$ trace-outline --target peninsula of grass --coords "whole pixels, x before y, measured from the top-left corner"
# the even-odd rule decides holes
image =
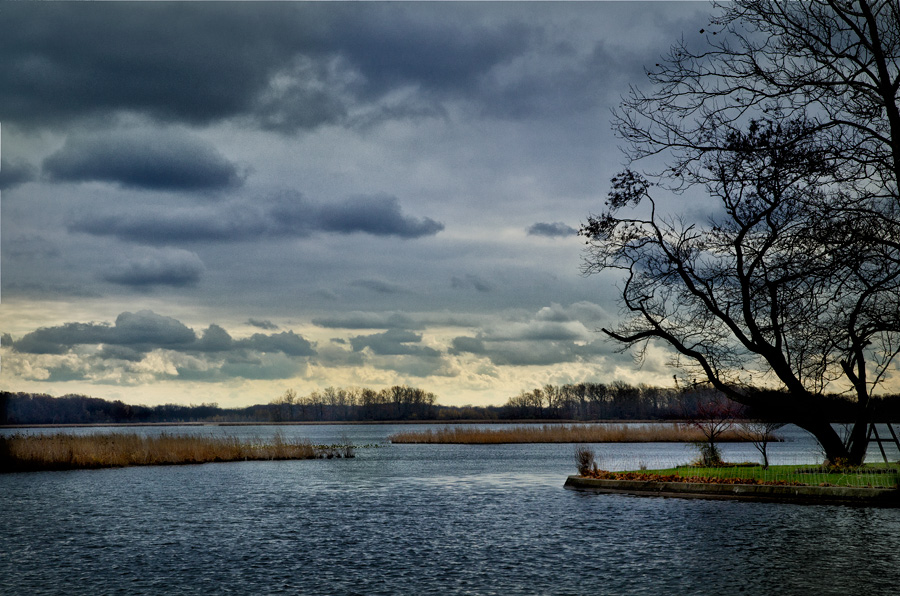
[[[646,425],[604,424],[575,424],[569,425],[517,426],[506,428],[494,428],[488,429],[467,427],[449,426],[437,430],[411,431],[395,433],[388,438],[393,443],[468,444],[549,443],[633,443],[656,442],[702,442],[707,440],[699,430],[686,424]],[[717,438],[722,442],[747,440],[734,431],[730,431]]]
[[[170,465],[259,460],[287,460],[344,457],[354,457],[354,448],[349,445],[320,446],[311,444],[307,439],[286,440],[279,435],[264,442],[246,441],[231,437],[212,437],[164,434],[149,436],[127,433],[92,434],[82,435],[59,433],[43,435],[16,435],[0,438],[0,472],[15,472],[84,469],[152,465]]]
[[[715,467],[683,466],[668,469],[613,472],[594,470],[586,472],[582,477],[606,480],[716,484],[739,484],[785,486],[809,486],[865,488],[898,488],[900,484],[900,464],[871,464],[850,468],[844,468],[808,465],[772,465],[766,468],[759,465],[747,464],[726,464]]]

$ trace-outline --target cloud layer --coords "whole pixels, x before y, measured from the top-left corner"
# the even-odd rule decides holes
[[[633,373],[630,360],[600,343],[596,328],[615,317],[614,278],[583,279],[573,225],[595,210],[622,161],[608,123],[610,109],[679,36],[698,44],[708,5],[687,3],[575,3],[8,3],[0,20],[0,113],[3,117],[2,195],[2,382],[12,390],[91,393],[131,400],[259,402],[292,386],[419,384],[439,394],[443,403],[498,402],[513,392],[543,383],[620,378]],[[185,321],[216,321],[192,328]]]
[[[314,233],[352,234],[356,233],[412,239],[437,234],[445,228],[442,224],[428,217],[420,218],[403,214],[397,197],[382,195],[353,197],[333,204],[315,204],[296,193],[283,193],[274,199],[252,203],[237,201],[222,205],[166,208],[134,207],[111,214],[82,216],[69,226],[70,231],[87,233],[96,236],[113,236],[125,241],[152,244],[243,241],[269,237],[305,237]]]
[[[228,161],[211,145],[178,131],[126,130],[70,136],[62,148],[44,160],[43,171],[51,180],[70,182],[99,181],[116,183],[124,187],[155,190],[217,190],[239,185],[242,181],[236,166]]]
[[[99,346],[105,349],[111,347],[113,351],[104,353],[113,355],[125,353],[144,354],[157,349],[194,353],[252,350],[260,352],[279,352],[293,356],[309,356],[316,353],[311,343],[291,331],[274,334],[254,334],[249,338],[235,340],[222,328],[213,324],[199,336],[192,330],[176,319],[145,310],[135,313],[123,311],[112,325],[101,323],[67,323],[61,326],[41,328],[27,334],[18,340],[12,342],[12,348],[17,352],[35,354],[62,354],[80,346]]]

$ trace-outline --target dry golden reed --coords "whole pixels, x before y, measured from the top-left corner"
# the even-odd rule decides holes
[[[0,471],[50,470],[155,465],[190,464],[250,460],[312,459],[320,455],[319,450],[307,440],[286,441],[279,435],[267,442],[250,442],[231,437],[208,437],[162,434],[155,436],[121,433],[78,435],[59,433],[46,435],[16,435],[0,438]]]
[[[639,442],[701,442],[706,440],[702,433],[697,429],[684,424],[633,425],[613,424],[576,425],[517,426],[502,428],[445,427],[437,430],[412,431],[396,433],[389,438],[392,443],[496,444],[513,443],[616,443]],[[719,437],[718,441],[739,441],[743,440],[734,432],[728,432]]]

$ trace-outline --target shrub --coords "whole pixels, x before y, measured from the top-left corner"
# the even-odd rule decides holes
[[[575,456],[576,464],[579,475],[584,476],[588,475],[592,469],[596,467],[595,453],[591,448],[585,445],[580,444],[575,446]]]
[[[715,443],[711,442],[698,442],[694,445],[699,449],[699,459],[695,462],[697,466],[705,467],[717,467],[723,465],[723,461],[719,450]]]

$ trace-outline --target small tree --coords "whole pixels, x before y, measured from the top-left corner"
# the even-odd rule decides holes
[[[747,421],[743,421],[737,424],[737,431],[744,439],[752,443],[755,448],[759,451],[762,457],[764,468],[769,468],[769,463],[767,452],[767,447],[769,443],[776,439],[775,432],[785,426],[787,423],[759,420],[751,420]]]
[[[688,417],[689,424],[699,430],[705,439],[697,445],[700,453],[699,464],[708,467],[720,466],[723,462],[717,444],[721,435],[733,428],[735,419],[741,409],[738,405],[719,394],[715,394],[710,398],[704,398],[696,406],[695,412]]]

